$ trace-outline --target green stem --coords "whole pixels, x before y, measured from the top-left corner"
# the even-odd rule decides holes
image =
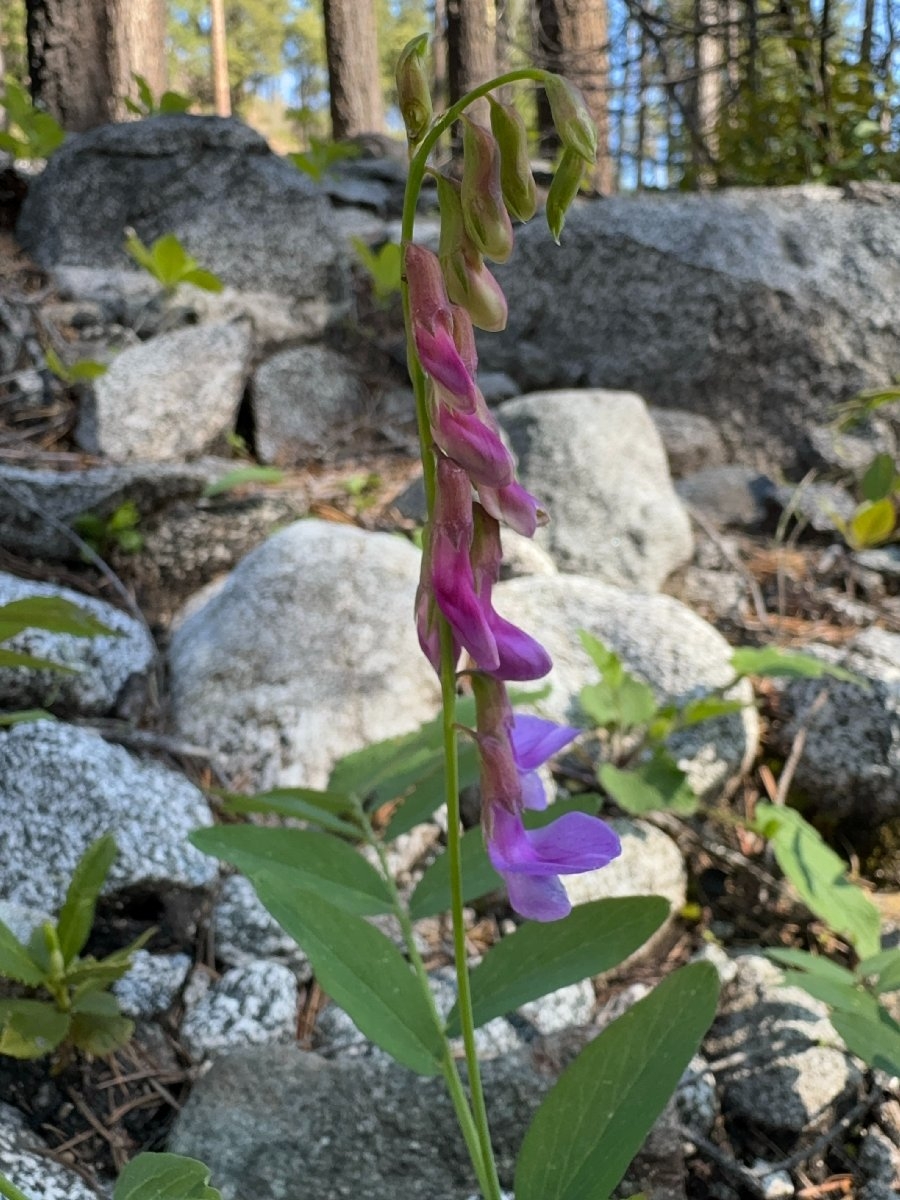
[[[6,1197],[6,1200],[29,1200],[29,1198],[7,1179],[0,1174],[0,1196]]]
[[[464,1042],[473,1117],[480,1155],[472,1154],[485,1200],[501,1200],[501,1191],[492,1146],[476,1048],[473,1007],[467,963],[462,884],[458,754],[456,732],[456,668],[451,631],[444,618],[439,616],[446,795],[448,818],[448,858],[451,886],[451,908],[460,1023]],[[458,119],[470,104],[502,85],[523,80],[543,81],[549,73],[538,69],[524,68],[506,73],[472,90],[436,120],[411,157],[404,201],[401,239],[403,247],[412,241],[417,203],[430,155],[443,133]],[[436,465],[431,441],[424,372],[417,356],[413,335],[407,281],[403,278],[401,286],[407,343],[407,362],[415,396],[428,518],[433,514],[436,480]]]
[[[431,1014],[444,1042],[442,1071],[479,1184],[484,1194],[489,1191],[490,1177],[485,1171],[480,1140],[451,1049],[445,1034],[445,1024],[437,1008],[430,985],[427,971],[416,944],[412,922],[389,867],[382,841],[376,836],[367,813],[359,800],[354,797],[354,809],[368,844],[377,855],[384,880],[390,892],[393,908],[401,927],[408,955],[424,992]]]

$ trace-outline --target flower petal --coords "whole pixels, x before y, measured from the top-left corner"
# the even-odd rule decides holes
[[[567,813],[541,829],[525,831],[520,815],[499,806],[491,810],[489,823],[488,854],[496,870],[503,872],[509,871],[534,876],[553,874],[574,874],[599,868],[606,865],[621,853],[621,845],[615,832],[601,820],[583,813]]]
[[[516,481],[498,489],[489,488],[482,485],[478,487],[479,500],[489,514],[525,537],[533,537],[538,527],[548,523],[549,516],[538,500]]]
[[[444,453],[466,471],[473,483],[499,487],[511,481],[514,473],[514,465],[511,455],[494,429],[476,412],[451,411],[446,405],[439,402],[434,405],[432,417],[432,432],[436,443]]]
[[[517,765],[523,771],[531,771],[546,762],[577,737],[582,731],[578,728],[562,725],[528,714],[514,714],[512,733],[512,744]]]
[[[499,661],[496,667],[484,667],[499,678],[508,681],[529,681],[541,678],[552,669],[552,660],[544,647],[534,638],[510,622],[502,618],[491,609],[488,614],[488,623],[496,644]]]
[[[520,771],[519,776],[521,791],[521,802],[525,809],[540,811],[546,809],[548,804],[546,792],[540,776],[535,770]]]
[[[497,644],[481,602],[475,592],[473,575],[466,545],[455,541],[437,526],[433,533],[432,572],[431,583],[437,605],[450,625],[455,638],[470,654],[480,668],[490,671],[497,670],[501,664]]]
[[[528,919],[545,922],[558,920],[567,916],[571,910],[571,904],[564,888],[557,875],[530,876],[507,871],[504,875],[511,907],[518,913]]]

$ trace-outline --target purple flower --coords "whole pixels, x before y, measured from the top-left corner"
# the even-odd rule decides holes
[[[539,830],[525,830],[519,813],[497,806],[493,811],[487,843],[489,857],[494,867],[505,878],[511,905],[521,916],[540,921],[552,921],[567,916],[572,906],[558,876],[593,870],[605,866],[621,852],[619,840],[614,831],[598,818],[579,812],[567,813]]]
[[[461,351],[457,342],[467,336],[462,325],[463,310],[458,309],[459,317],[455,314],[446,293],[439,259],[424,247],[411,243],[406,246],[404,255],[405,271],[408,285],[411,319],[416,350],[424,370],[450,393],[458,407],[471,411],[474,407],[476,390],[474,380],[474,334]]]
[[[602,820],[582,813],[568,813],[540,829],[526,830],[521,819],[524,807],[546,808],[546,799],[536,769],[575,738],[580,731],[532,716],[513,714],[504,684],[485,675],[473,676],[478,721],[477,740],[480,755],[483,822],[489,859],[506,881],[511,905],[523,916],[544,922],[566,916],[571,906],[558,875],[592,870],[604,866],[621,852],[618,837]]]

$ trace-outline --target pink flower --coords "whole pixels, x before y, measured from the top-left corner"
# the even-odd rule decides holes
[[[533,537],[537,528],[548,523],[549,517],[538,500],[516,481],[499,488],[494,488],[481,484],[476,484],[480,502],[489,514],[525,537]]]
[[[460,318],[456,317],[445,290],[440,264],[436,256],[423,247],[411,243],[406,246],[404,254],[405,273],[409,289],[410,312],[416,351],[425,371],[453,396],[458,407],[470,411],[474,408],[476,391],[474,379],[474,336],[471,340],[471,356],[460,352],[457,342]]]

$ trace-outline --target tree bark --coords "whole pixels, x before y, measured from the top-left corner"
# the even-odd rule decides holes
[[[694,153],[698,184],[702,188],[712,187],[716,181],[714,165],[718,155],[718,122],[722,106],[722,88],[723,44],[718,27],[719,15],[717,0],[696,0],[696,48],[695,52],[696,74],[696,124],[698,139],[694,146]]]
[[[369,132],[384,132],[384,118],[380,79],[376,18],[373,0],[324,0],[323,8],[333,137],[338,140]]]
[[[134,93],[133,74],[144,75],[155,97],[165,89],[165,0],[26,0],[29,67],[33,97],[49,110],[66,130],[81,131],[127,116],[123,98]]]
[[[598,156],[590,177],[594,188],[603,195],[614,191],[615,169],[610,149],[608,12],[606,0],[538,0],[536,56],[540,65],[563,75],[580,88],[597,127],[598,135]],[[543,144],[548,149],[555,147],[556,143],[544,94],[539,91],[538,110],[540,128],[544,131]]]
[[[217,115],[225,117],[230,116],[232,111],[228,67],[225,5],[224,0],[210,0],[210,12],[211,26],[210,30],[211,66],[214,108]]]
[[[454,103],[474,87],[486,82],[497,74],[496,11],[494,0],[447,0],[447,34],[450,101]],[[470,107],[469,113],[485,125],[488,121],[488,105],[485,99]]]

